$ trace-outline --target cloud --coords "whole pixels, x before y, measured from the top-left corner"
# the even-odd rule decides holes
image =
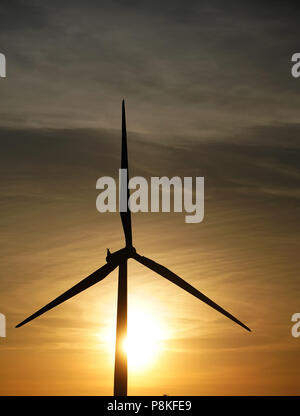
[[[153,3],[135,3],[105,2],[84,4],[80,2],[52,2],[50,6],[35,2],[17,3],[23,10],[21,24],[11,5],[4,8],[7,26],[3,32],[3,46],[8,62],[8,78],[1,83],[2,100],[5,104],[1,113],[1,124],[8,126],[111,128],[119,124],[119,105],[122,97],[127,98],[130,106],[130,121],[134,130],[158,136],[162,131],[202,137],[234,132],[242,127],[270,124],[279,119],[291,123],[297,121],[299,100],[295,80],[290,75],[290,56],[297,48],[298,36],[296,24],[298,14],[287,5],[265,6],[241,6],[234,2],[225,5],[220,2],[189,2],[184,5],[180,2]]]

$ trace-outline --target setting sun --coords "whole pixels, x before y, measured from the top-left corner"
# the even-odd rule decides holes
[[[162,343],[163,337],[163,331],[157,319],[151,313],[140,310],[129,310],[128,331],[127,339],[124,342],[124,348],[128,355],[128,364],[130,369],[138,369],[151,364],[156,358],[159,353],[159,348]]]
[[[145,307],[139,304],[132,305],[134,306],[129,306],[128,315],[128,325],[127,336],[123,343],[124,353],[127,353],[129,370],[138,371],[154,363],[158,357],[160,352],[163,348],[163,342],[165,338],[165,332],[157,316],[153,315],[153,311],[146,310]],[[113,356],[115,349],[115,340],[116,336],[115,331],[115,325],[111,325],[106,327],[98,336],[101,340],[105,342],[105,347]]]

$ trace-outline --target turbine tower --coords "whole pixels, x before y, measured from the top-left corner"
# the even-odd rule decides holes
[[[27,318],[16,326],[17,329],[55,307],[104,279],[107,276],[115,269],[119,267],[116,336],[115,360],[114,381],[114,396],[127,396],[127,355],[124,351],[124,343],[127,333],[127,261],[131,258],[142,264],[194,296],[230,319],[248,331],[251,331],[248,327],[201,292],[195,288],[164,266],[148,258],[138,254],[132,244],[132,238],[131,215],[129,204],[129,190],[128,183],[129,177],[128,166],[127,140],[125,110],[125,104],[123,99],[122,104],[122,137],[121,168],[127,170],[126,181],[120,184],[120,195],[125,196],[126,202],[126,208],[124,212],[120,212],[125,239],[125,247],[113,253],[107,250],[106,264],[49,303]]]

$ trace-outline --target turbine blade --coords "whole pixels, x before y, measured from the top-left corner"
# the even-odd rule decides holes
[[[106,264],[102,267],[87,277],[55,299],[39,310],[17,325],[16,328],[20,327],[55,307],[71,298],[81,292],[100,281],[106,277],[106,276],[118,266],[118,262],[111,262]]]
[[[121,180],[120,189],[120,197],[126,198],[126,212],[120,212],[126,243],[126,246],[132,246],[132,234],[131,219],[131,215],[130,208],[128,203],[130,194],[128,186],[129,178],[128,164],[127,141],[126,123],[125,108],[125,103],[123,99],[122,104],[122,142],[121,165],[121,169],[127,169],[127,179],[123,183]]]
[[[249,328],[236,318],[195,288],[186,282],[174,273],[165,267],[161,265],[146,257],[136,254],[132,257],[142,264],[170,281],[202,301],[216,310],[227,317],[247,330],[251,332],[251,329]]]

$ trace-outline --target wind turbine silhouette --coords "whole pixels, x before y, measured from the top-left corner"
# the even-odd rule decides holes
[[[119,266],[116,336],[115,363],[114,378],[114,396],[127,396],[127,356],[123,349],[124,343],[127,333],[127,262],[129,258],[132,258],[186,291],[216,310],[249,331],[251,331],[248,327],[232,315],[195,288],[167,268],[146,257],[139,255],[136,251],[132,244],[131,212],[129,206],[129,198],[130,194],[128,186],[129,177],[128,168],[127,138],[125,112],[125,104],[123,99],[122,104],[122,142],[121,165],[121,169],[127,169],[127,183],[121,183],[121,195],[126,195],[127,201],[127,211],[120,213],[125,237],[126,246],[112,254],[107,248],[106,264],[36,312],[16,326],[17,329],[55,307],[102,280],[107,276],[115,269]]]

